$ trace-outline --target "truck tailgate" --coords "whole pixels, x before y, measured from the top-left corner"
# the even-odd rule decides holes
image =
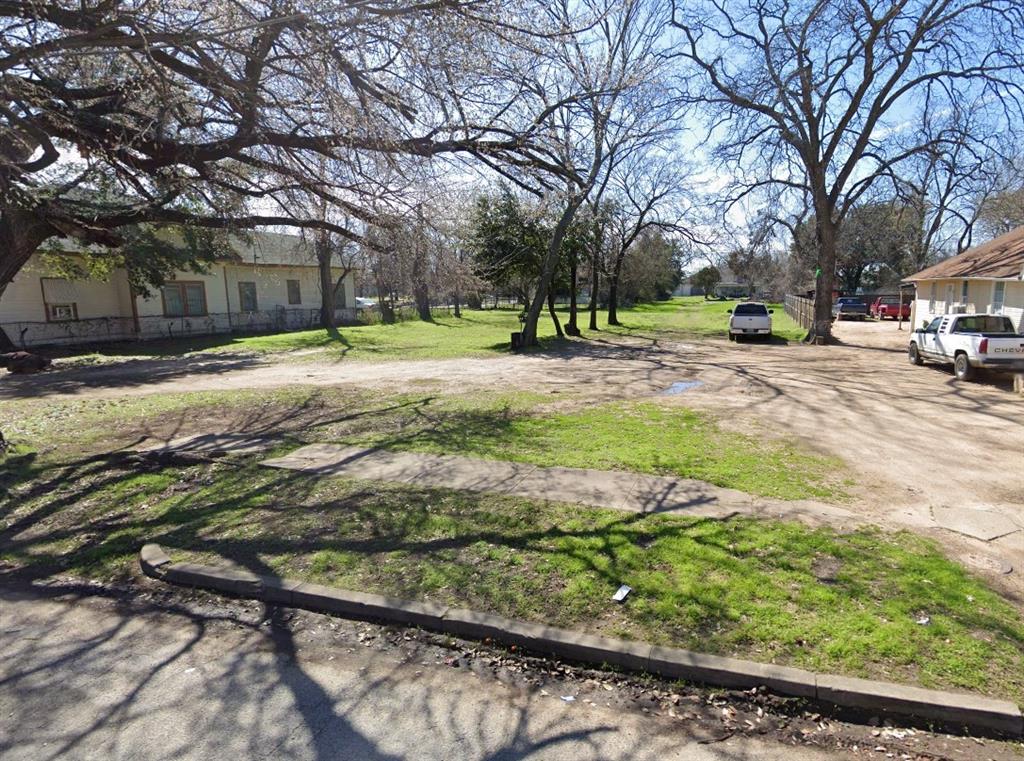
[[[1024,359],[1024,336],[1016,337],[987,337],[983,339],[983,345],[987,345],[986,355],[993,358],[1018,359]]]

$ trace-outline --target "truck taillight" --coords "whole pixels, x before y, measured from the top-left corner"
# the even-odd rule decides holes
[[[979,345],[979,354],[986,354],[988,347],[988,338],[983,338]]]

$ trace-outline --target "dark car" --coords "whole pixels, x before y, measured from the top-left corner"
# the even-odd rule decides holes
[[[868,315],[868,307],[861,299],[852,297],[839,297],[833,305],[832,310],[832,320],[853,319],[865,320]]]

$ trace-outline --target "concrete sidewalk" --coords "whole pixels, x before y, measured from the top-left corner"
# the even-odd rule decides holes
[[[397,761],[401,759],[639,761],[819,761],[860,758],[854,753],[832,747],[793,747],[788,733],[774,728],[786,719],[765,715],[766,736],[724,735],[717,708],[687,702],[692,718],[670,717],[654,703],[634,701],[627,688],[608,691],[581,679],[546,677],[544,690],[507,671],[500,679],[481,659],[456,669],[442,660],[458,653],[389,633],[386,629],[303,613],[272,612],[265,621],[258,607],[211,607],[208,615],[182,607],[147,606],[144,602],[83,597],[42,597],[0,587],[0,756],[6,761],[128,760],[218,761],[232,758],[259,761]],[[825,731],[807,739],[823,743]],[[559,698],[568,694],[577,697],[571,704]]]
[[[851,525],[863,522],[854,513],[837,507],[813,501],[789,501],[759,499],[743,492],[717,487],[701,481],[624,472],[555,467],[542,467],[524,463],[353,447],[331,444],[314,444],[299,448],[286,456],[264,461],[265,466],[304,472],[317,475],[406,483],[418,486],[447,488],[574,503],[640,513],[667,513],[719,519],[741,514],[802,520],[810,524]]]

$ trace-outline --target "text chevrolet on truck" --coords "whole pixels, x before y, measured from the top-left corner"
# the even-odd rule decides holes
[[[922,365],[926,360],[953,365],[956,377],[960,380],[969,380],[978,368],[1005,372],[1024,373],[1024,335],[1018,334],[1009,318],[1004,316],[981,314],[952,314],[934,318],[931,322],[913,332],[908,349],[909,360],[916,365]]]

